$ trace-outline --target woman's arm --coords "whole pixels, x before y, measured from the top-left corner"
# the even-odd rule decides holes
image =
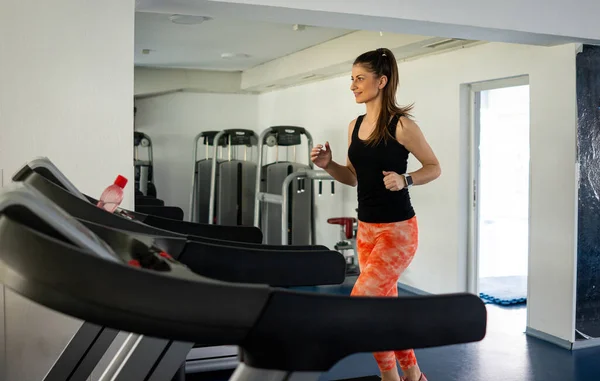
[[[333,178],[341,183],[348,185],[353,187],[357,185],[357,180],[355,170],[352,164],[348,157],[345,166],[337,163],[331,159],[327,165],[322,168],[330,174]],[[354,120],[349,124],[348,139],[348,147],[350,146],[351,142],[352,133],[356,120]],[[331,155],[331,150],[327,142],[325,146],[327,153]],[[320,149],[324,148],[319,144],[316,148]]]
[[[438,178],[441,174],[441,168],[438,160],[419,127],[415,122],[405,117],[400,117],[396,131],[396,139],[409,151],[417,158],[422,165],[420,169],[408,174],[412,175],[413,185],[424,185]],[[386,188],[393,191],[397,191],[403,189],[406,185],[403,174],[397,174],[393,172],[384,172],[384,181]]]
[[[396,132],[396,139],[409,150],[422,165],[420,169],[414,172],[410,173],[414,185],[421,185],[426,184],[438,178],[441,174],[441,167],[437,158],[418,125],[410,119],[405,117],[401,117]]]

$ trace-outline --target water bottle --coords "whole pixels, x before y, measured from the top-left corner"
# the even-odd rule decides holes
[[[103,192],[98,202],[97,206],[104,209],[112,214],[116,209],[122,202],[124,193],[123,190],[126,185],[128,181],[124,176],[118,175],[114,183],[107,187]]]

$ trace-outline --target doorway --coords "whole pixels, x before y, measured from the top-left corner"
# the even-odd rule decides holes
[[[526,306],[529,241],[529,203],[530,109],[528,76],[471,85],[472,108],[471,173],[472,184],[471,237],[471,260],[470,267],[471,291],[475,292],[487,303],[502,306]]]

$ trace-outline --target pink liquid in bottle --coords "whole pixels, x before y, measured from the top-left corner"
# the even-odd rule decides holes
[[[97,206],[106,210],[112,213],[119,207],[123,199],[124,189],[128,181],[124,176],[119,175],[114,182],[104,190],[98,202]]]

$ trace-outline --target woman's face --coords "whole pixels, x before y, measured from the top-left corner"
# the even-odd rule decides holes
[[[379,95],[380,91],[385,85],[385,77],[378,78],[375,74],[360,64],[353,65],[351,78],[352,82],[350,88],[354,95],[357,103],[366,103],[375,99]]]

